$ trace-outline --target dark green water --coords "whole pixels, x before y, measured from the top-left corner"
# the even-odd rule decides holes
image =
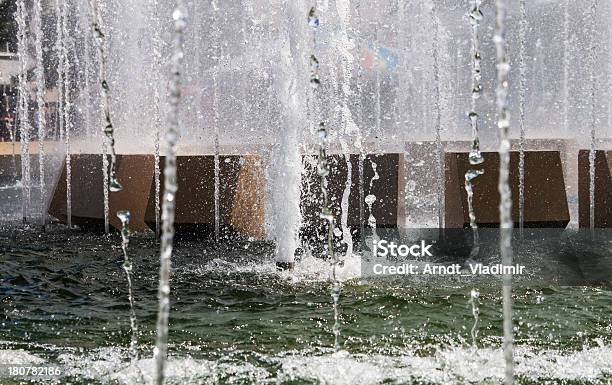
[[[340,301],[342,352],[333,353],[333,313],[327,262],[305,256],[292,274],[275,272],[270,245],[243,242],[220,250],[211,245],[184,241],[178,243],[173,260],[169,382],[177,384],[417,384],[500,383],[503,373],[501,346],[501,286],[495,277],[472,280],[428,280],[417,283],[390,279],[364,283],[354,276],[344,283]],[[22,365],[54,365],[62,368],[63,376],[54,380],[42,380],[38,383],[105,384],[150,383],[157,303],[158,246],[145,236],[133,239],[129,249],[134,259],[134,288],[139,326],[140,359],[131,363],[127,349],[130,340],[129,313],[119,234],[106,238],[55,231],[47,234],[12,229],[0,233],[0,363]],[[608,284],[593,286],[562,286],[545,281],[518,281],[515,293],[516,372],[520,383],[612,384],[612,290]],[[470,332],[474,320],[469,299],[472,288],[480,290],[480,315],[477,347],[473,347]],[[346,261],[344,275],[347,279],[359,271],[356,261]],[[0,378],[0,384],[30,383],[22,378]]]

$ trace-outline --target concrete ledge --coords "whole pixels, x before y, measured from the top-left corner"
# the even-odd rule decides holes
[[[597,150],[595,156],[595,215],[595,228],[612,228],[612,151]],[[579,215],[579,227],[584,228],[590,227],[590,173],[589,150],[580,150],[578,156]]]
[[[474,191],[474,207],[478,225],[482,227],[499,227],[499,195],[498,191],[499,169],[499,155],[496,151],[483,153],[485,160],[484,164],[477,166],[470,166],[467,152],[445,154],[446,177],[445,182],[445,227],[450,228],[469,227],[469,216],[467,204],[467,194],[464,187],[464,175],[468,169],[479,168],[485,171],[484,175],[479,176],[473,181]],[[544,227],[565,228],[570,220],[561,160],[559,151],[526,151],[525,156],[525,227]],[[512,194],[512,217],[516,226],[518,226],[519,216],[519,152],[512,151],[510,162],[510,183]]]

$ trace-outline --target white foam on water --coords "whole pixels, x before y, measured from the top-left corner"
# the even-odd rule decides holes
[[[440,350],[429,356],[422,356],[411,351],[392,356],[379,354],[353,354],[343,351],[333,353],[315,354],[297,351],[287,352],[272,356],[263,355],[257,358],[280,368],[275,374],[268,368],[260,367],[244,358],[249,353],[228,356],[219,361],[171,356],[167,368],[168,384],[215,384],[222,380],[226,383],[281,384],[293,381],[308,381],[322,384],[345,385],[365,385],[387,383],[404,383],[423,382],[448,385],[460,383],[484,383],[497,382],[503,379],[504,368],[503,353],[501,349],[485,348],[457,347]],[[529,347],[517,347],[515,353],[516,375],[534,381],[573,381],[592,384],[608,384],[612,376],[612,345],[602,345],[575,351],[539,350]],[[67,353],[59,355],[58,360],[64,367],[66,375],[83,380],[92,380],[102,382],[114,381],[120,384],[143,384],[151,382],[155,364],[151,358],[145,358],[129,363],[127,349],[111,347],[96,349],[83,354]],[[20,364],[40,364],[46,360],[22,350],[1,350],[0,360]]]
[[[0,364],[7,365],[20,365],[24,366],[31,365],[38,365],[44,363],[46,360],[21,349],[17,349],[15,350],[0,350]]]
[[[85,357],[72,354],[63,354],[58,358],[66,368],[66,374],[75,378],[105,382],[113,381],[122,384],[152,384],[155,370],[155,363],[152,357],[144,358],[130,362],[126,361],[128,354],[126,349],[118,348],[102,348],[96,350],[90,355]],[[187,357],[170,357],[166,363],[165,374],[167,384],[216,384],[222,379],[230,383],[243,383],[247,380],[251,383],[263,383],[264,380],[269,379],[271,374],[265,369],[257,367],[250,363],[246,362],[233,363],[229,362],[218,362]]]
[[[296,262],[292,271],[278,271],[275,262],[271,260],[267,260],[260,262],[254,262],[246,263],[242,262],[236,263],[227,261],[217,258],[202,265],[194,266],[184,266],[176,268],[178,273],[183,270],[203,275],[210,273],[235,274],[240,274],[251,273],[261,275],[275,275],[279,277],[295,283],[304,282],[323,282],[331,280],[331,265],[329,261],[319,258],[307,254]],[[361,256],[354,254],[342,259],[343,263],[337,268],[337,275],[340,281],[345,281],[361,277]]]

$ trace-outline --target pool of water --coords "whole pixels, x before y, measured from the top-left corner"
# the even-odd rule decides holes
[[[501,295],[499,278],[407,280],[391,279],[361,280],[358,257],[345,261],[340,274],[344,281],[339,304],[340,320],[340,351],[333,350],[333,315],[329,263],[305,254],[292,272],[276,272],[271,244],[239,241],[227,247],[185,240],[178,242],[173,260],[168,381],[174,384],[410,384],[499,383],[503,377]],[[61,377],[38,383],[103,384],[150,383],[153,373],[153,351],[157,305],[158,245],[147,235],[133,237],[130,247],[134,268],[134,291],[138,321],[138,358],[131,360],[128,347],[131,337],[127,288],[118,233],[105,237],[76,233],[56,227],[45,232],[12,228],[0,230],[0,363],[19,365],[49,365],[61,367]],[[569,286],[547,280],[527,279],[517,282],[514,293],[516,351],[516,371],[519,383],[612,384],[612,288],[609,283]],[[470,292],[476,288],[480,292],[478,333],[475,346],[470,332],[474,323]],[[8,376],[0,379],[1,384],[34,383],[38,381]]]

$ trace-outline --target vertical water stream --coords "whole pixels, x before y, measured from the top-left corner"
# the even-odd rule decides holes
[[[183,48],[184,42],[184,34],[187,24],[187,12],[183,0],[177,0],[172,16],[174,23],[173,50],[171,64],[171,76],[169,86],[169,94],[170,108],[168,118],[168,128],[165,136],[167,148],[164,171],[164,192],[162,208],[162,230],[160,252],[160,270],[158,292],[159,305],[157,319],[157,332],[156,345],[154,350],[155,372],[154,383],[160,385],[164,384],[164,371],[167,357],[168,329],[170,306],[170,274],[174,235],[175,201],[175,195],[178,190],[176,172],[176,148],[179,136],[181,93],[181,77],[184,52]]]
[[[496,0],[496,23],[494,39],[496,50],[497,86],[496,91],[497,123],[500,133],[500,146],[499,151],[500,161],[498,190],[500,195],[500,246],[502,265],[511,266],[513,261],[512,238],[513,221],[512,216],[512,199],[509,181],[510,145],[509,133],[510,123],[507,99],[508,91],[508,81],[510,66],[507,56],[505,35],[506,9],[506,0]],[[503,346],[505,366],[505,385],[510,385],[514,383],[513,340],[512,275],[505,273],[502,278],[503,286],[503,329],[504,335]]]
[[[33,22],[34,30],[36,65],[35,69],[36,77],[36,96],[37,108],[39,167],[39,180],[40,196],[39,201],[40,205],[41,223],[44,227],[46,223],[45,166],[45,150],[46,128],[45,102],[44,95],[46,87],[45,76],[45,71],[43,59],[43,40],[44,38],[42,26],[42,0],[36,0],[34,3]]]

